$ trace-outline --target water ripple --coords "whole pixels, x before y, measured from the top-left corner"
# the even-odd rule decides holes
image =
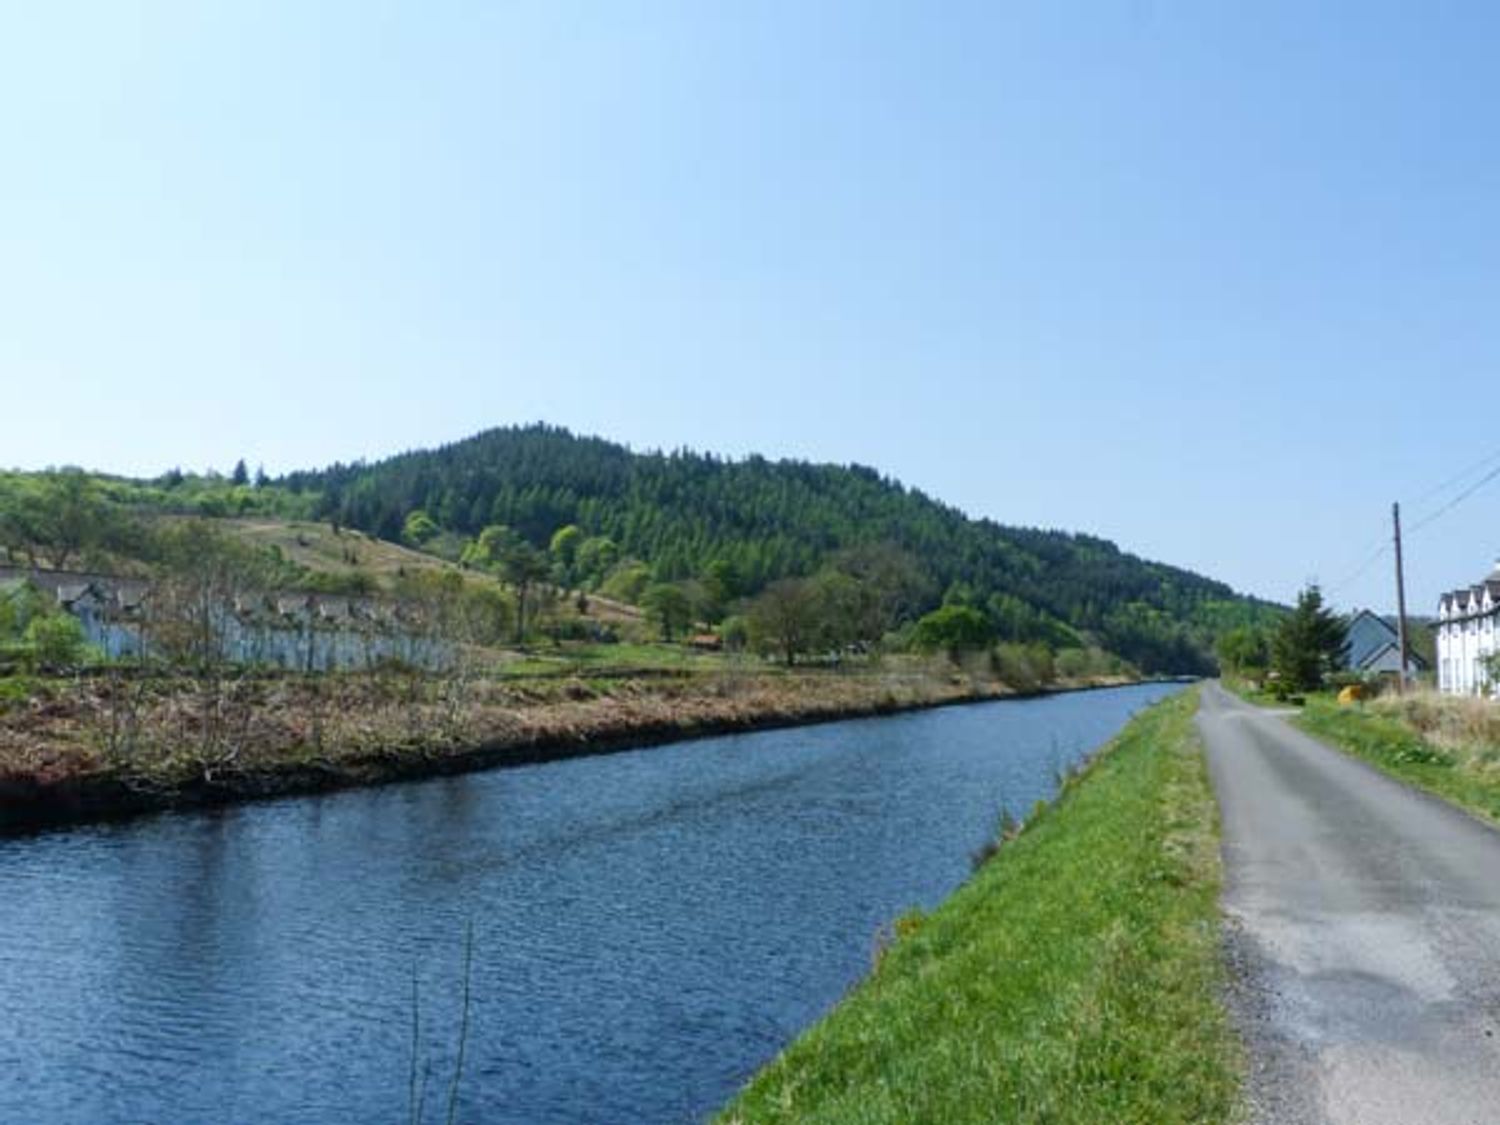
[[[481,1122],[684,1121],[701,1118],[868,970],[876,929],[911,905],[934,906],[967,875],[969,853],[993,830],[1002,804],[1020,813],[1053,788],[1053,770],[1111,735],[1131,712],[1170,689],[1146,687],[705,740],[655,750],[115,825],[0,842],[0,1122],[366,1122],[404,1117],[409,1099],[413,972],[420,992],[419,1070],[426,1070],[429,1120],[444,1108],[460,1023],[464,929],[474,922],[471,1030],[460,1117]]]

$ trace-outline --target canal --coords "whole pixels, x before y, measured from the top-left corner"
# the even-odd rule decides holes
[[[868,971],[879,929],[909,907],[933,908],[968,876],[971,855],[994,831],[1003,807],[1019,815],[1054,791],[1056,775],[1114,735],[1131,714],[1179,685],[1145,685],[687,742],[649,750],[0,840],[0,1122],[407,1122],[416,1089],[427,1121],[445,1121],[464,1018],[466,943],[472,933],[465,1063],[456,1089],[459,1121],[656,1122],[700,1120]]]

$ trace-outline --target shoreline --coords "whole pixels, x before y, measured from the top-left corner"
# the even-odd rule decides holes
[[[1005,827],[966,881],[930,910],[910,909],[884,930],[870,969],[843,997],[765,1062],[709,1120],[719,1125],[815,1120],[877,1122],[1057,1119],[1069,1121],[1233,1121],[1238,1119],[1242,1065],[1239,1043],[1224,1005],[1219,900],[1223,874],[1216,805],[1195,723],[1198,693],[1189,689],[1146,707],[1089,757],[1026,820]]]
[[[694,715],[688,707],[678,716],[664,719],[623,714],[593,730],[542,730],[478,739],[459,749],[446,749],[437,743],[415,747],[383,746],[333,759],[310,761],[284,759],[245,769],[222,770],[162,783],[139,771],[112,769],[48,778],[0,776],[0,839],[95,823],[117,822],[158,813],[204,809],[529,765],[650,748],[698,739],[896,715],[945,707],[1037,698],[1162,682],[1191,682],[1166,677],[1114,680],[1050,686],[1022,692],[993,685],[959,687],[950,683],[930,698],[898,699],[878,692],[862,702],[809,697],[793,705],[745,713],[728,706]]]

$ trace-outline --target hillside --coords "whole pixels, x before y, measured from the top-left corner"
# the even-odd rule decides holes
[[[1226,585],[1182,569],[1136,557],[1097,537],[980,521],[868,468],[749,458],[736,461],[691,452],[637,454],[618,444],[546,426],[490,430],[454,444],[382,460],[291,474],[273,484],[289,505],[390,541],[400,539],[413,512],[425,513],[439,533],[456,542],[503,524],[540,549],[570,525],[596,544],[596,570],[576,576],[597,584],[631,560],[640,560],[654,582],[700,581],[717,590],[720,603],[753,596],[781,578],[811,575],[850,552],[892,549],[911,563],[921,580],[911,585],[907,619],[943,602],[978,605],[995,621],[1001,639],[1067,644],[1090,640],[1151,672],[1204,672],[1212,669],[1212,638],[1225,628],[1262,618],[1275,608],[1237,594]]]

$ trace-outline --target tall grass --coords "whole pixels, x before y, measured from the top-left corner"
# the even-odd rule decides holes
[[[1432,691],[1419,691],[1400,696],[1386,696],[1360,707],[1340,707],[1325,699],[1312,699],[1294,721],[1301,728],[1336,745],[1403,780],[1434,793],[1500,824],[1500,704],[1485,699],[1444,696]]]
[[[723,1114],[724,1121],[929,1122],[1194,1122],[1231,1120],[1238,1112],[1239,1054],[1223,1006],[1217,899],[1220,881],[1215,808],[1192,723],[1195,692],[1159,704],[1132,722],[1108,751],[937,911],[910,925],[851,996],[757,1076]]]

